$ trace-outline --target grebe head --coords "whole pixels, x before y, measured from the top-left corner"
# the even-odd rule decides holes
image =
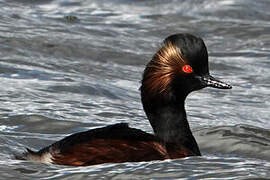
[[[152,59],[147,65],[143,75],[141,90],[142,99],[154,101],[160,99],[164,102],[178,100],[185,100],[186,97],[190,92],[201,89],[205,87],[210,87],[224,89],[229,89],[233,88],[229,85],[216,79],[209,74],[208,57],[207,49],[202,39],[189,34],[176,34],[170,36],[165,39],[162,46],[154,55]]]
[[[165,39],[161,47],[154,55],[151,61],[147,65],[144,71],[141,88],[141,96],[144,109],[149,120],[155,131],[154,121],[160,121],[162,115],[164,119],[166,119],[165,114],[170,116],[175,113],[176,114],[180,106],[183,110],[182,111],[183,118],[185,119],[184,101],[190,92],[201,89],[205,87],[210,87],[224,89],[229,89],[233,88],[229,85],[216,79],[209,74],[208,57],[207,49],[202,39],[189,34],[176,34],[170,36]]]

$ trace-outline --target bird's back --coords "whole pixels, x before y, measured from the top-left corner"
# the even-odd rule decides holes
[[[26,153],[26,159],[44,162],[66,165],[73,165],[78,166],[91,165],[105,163],[136,162],[141,161],[160,160],[169,158],[167,154],[166,149],[158,140],[154,135],[142,131],[138,129],[128,127],[126,123],[121,123],[91,130],[74,134],[63,139],[37,152],[34,152],[30,150]]]

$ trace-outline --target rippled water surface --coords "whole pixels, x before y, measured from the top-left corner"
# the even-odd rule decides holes
[[[270,26],[270,1],[266,0],[255,1],[249,0],[144,0],[72,0],[12,0],[0,2],[0,126],[0,179],[16,178],[23,179],[97,179],[101,178],[122,179],[236,179],[269,178],[270,174]],[[13,154],[22,153],[26,147],[37,150],[72,133],[120,122],[128,122],[132,127],[136,127],[148,132],[153,132],[143,112],[138,89],[144,67],[165,37],[172,33],[189,32],[200,36],[204,39],[209,51],[211,73],[234,86],[232,90],[205,89],[191,94],[186,101],[189,121],[204,156],[173,160],[135,163],[108,164],[86,167],[71,167],[43,164],[14,160]]]

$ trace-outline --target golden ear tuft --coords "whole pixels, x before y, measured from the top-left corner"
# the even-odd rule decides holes
[[[170,89],[170,84],[174,77],[174,76],[183,72],[182,66],[183,68],[186,63],[182,54],[179,48],[174,45],[170,42],[167,42],[161,47],[153,57],[152,59],[148,64],[144,72],[142,83],[142,87],[141,87],[143,91],[147,91],[150,96],[154,94],[162,94],[166,92],[166,91]],[[190,71],[190,68],[186,70]],[[193,69],[190,66],[191,70]]]

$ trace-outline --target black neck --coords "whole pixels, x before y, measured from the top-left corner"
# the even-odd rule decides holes
[[[200,155],[200,152],[197,144],[194,138],[190,129],[189,124],[187,120],[185,108],[184,106],[184,101],[182,101],[183,103],[179,104],[169,104],[156,107],[149,112],[150,108],[149,110],[146,106],[144,106],[148,117],[152,126],[157,137],[162,140],[165,144],[173,144],[181,146],[184,146],[189,149],[196,155]]]

